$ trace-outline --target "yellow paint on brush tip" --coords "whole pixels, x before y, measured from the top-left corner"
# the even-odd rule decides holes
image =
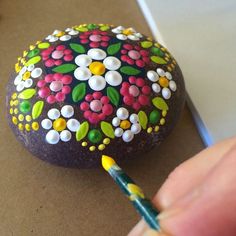
[[[102,165],[105,170],[108,171],[111,167],[112,166],[117,163],[110,157],[105,155],[102,155]]]

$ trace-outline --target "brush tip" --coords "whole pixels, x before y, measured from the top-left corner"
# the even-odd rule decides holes
[[[110,157],[105,155],[102,155],[102,159],[101,160],[103,168],[107,171],[111,168],[111,165],[112,167],[115,163],[116,165],[116,163],[113,158]]]

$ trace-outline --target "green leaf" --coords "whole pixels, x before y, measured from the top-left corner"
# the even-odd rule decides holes
[[[102,26],[100,28],[101,31],[105,31],[109,30],[110,27],[106,25]]]
[[[152,47],[151,50],[152,53],[158,56],[163,57],[165,55],[163,51],[159,48],[156,47]]]
[[[117,53],[120,49],[121,45],[121,43],[115,43],[117,44],[113,44],[108,47],[107,52],[109,55],[113,55]]]
[[[146,129],[147,127],[148,119],[146,113],[143,111],[139,111],[138,115],[139,121],[140,124],[143,129]]]
[[[26,62],[25,66],[29,66],[29,65],[38,63],[41,59],[41,56],[36,56],[34,57],[33,57]]]
[[[32,109],[32,117],[33,119],[37,119],[41,114],[44,106],[44,102],[42,101],[37,101],[34,105]]]
[[[34,89],[27,89],[25,90],[18,95],[18,98],[23,99],[30,99],[36,92],[36,90]]]
[[[118,106],[120,98],[120,96],[116,89],[112,87],[107,87],[107,91],[105,92],[107,92],[107,96],[108,96],[112,104],[115,104],[113,105]]]
[[[151,60],[156,63],[159,64],[167,64],[167,63],[163,58],[156,56],[151,56]]]
[[[85,53],[86,50],[85,50],[84,46],[80,45],[82,44],[70,43],[70,47],[76,52],[79,53]]]
[[[101,128],[104,134],[108,137],[113,139],[114,137],[115,139],[114,131],[112,125],[110,123],[103,121],[101,123]]]
[[[142,43],[141,41],[141,46],[144,48],[148,48],[152,46],[154,44],[152,42],[148,41],[143,41]]]
[[[81,100],[85,96],[86,92],[86,85],[85,83],[81,83],[76,86],[74,88],[72,92],[72,100],[75,102],[77,102]]]
[[[164,100],[163,98],[159,97],[154,97],[156,98],[152,99],[152,102],[155,107],[161,110],[168,110],[169,108],[167,104]]]
[[[141,71],[133,67],[129,66],[124,66],[120,68],[120,71],[125,74],[128,75],[136,75],[140,73]]]
[[[76,132],[76,140],[79,141],[83,139],[87,134],[89,129],[89,123],[86,121],[84,122],[80,125],[78,130]]]
[[[76,69],[77,66],[73,64],[62,64],[62,65],[55,67],[57,68],[52,69],[52,71],[59,73],[67,73],[72,71]]]

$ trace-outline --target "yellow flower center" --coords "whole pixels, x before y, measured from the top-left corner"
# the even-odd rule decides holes
[[[62,118],[60,118],[56,119],[53,123],[53,126],[54,130],[59,131],[63,131],[66,127],[66,120]]]
[[[123,129],[129,129],[131,125],[131,123],[127,120],[123,120],[122,122],[121,120],[120,127]]]
[[[59,37],[60,37],[66,34],[62,31],[61,31],[54,36]]]
[[[160,77],[159,80],[159,84],[163,87],[168,87],[169,83],[168,79],[164,77]]]
[[[131,35],[133,32],[132,28],[128,28],[124,30],[121,32],[125,35]]]
[[[89,66],[90,71],[95,75],[100,75],[104,74],[105,70],[105,67],[103,63],[99,62],[92,62]]]
[[[30,76],[32,74],[28,71],[26,72],[25,72],[23,76],[23,80],[27,80]]]

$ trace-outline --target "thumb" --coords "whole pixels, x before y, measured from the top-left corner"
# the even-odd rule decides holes
[[[160,221],[161,228],[168,234],[178,236],[186,235],[191,236],[208,236],[223,235],[232,236],[236,235],[236,192],[236,187],[235,183],[236,179],[236,173],[235,169],[236,163],[236,148],[229,151],[208,174],[201,184],[198,185],[194,190],[175,202],[161,213],[158,217]]]

